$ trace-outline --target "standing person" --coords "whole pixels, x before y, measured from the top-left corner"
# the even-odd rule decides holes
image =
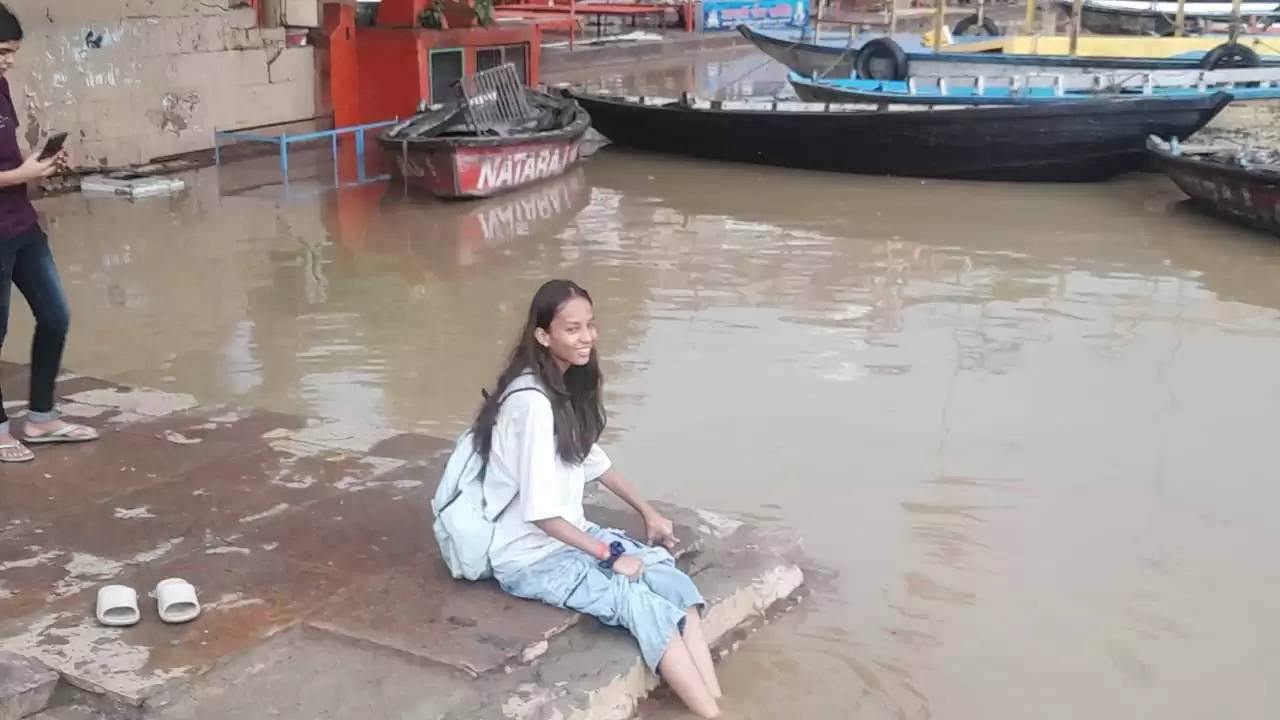
[[[61,421],[54,407],[54,387],[69,326],[69,311],[45,233],[39,226],[35,210],[28,197],[28,183],[53,175],[67,164],[68,157],[65,150],[46,160],[39,160],[39,149],[25,158],[18,144],[18,116],[13,103],[6,75],[13,66],[23,39],[23,29],[17,17],[0,2],[0,346],[7,330],[12,285],[16,285],[28,302],[36,321],[31,357],[29,406],[23,429],[26,443],[81,442],[97,439],[98,433],[91,428]],[[14,437],[0,396],[0,462],[26,462],[35,458],[30,449]]]
[[[647,667],[662,677],[691,710],[703,717],[718,717],[721,692],[701,623],[704,600],[689,577],[677,568],[668,549],[676,545],[672,523],[641,498],[596,443],[605,426],[601,375],[594,345],[597,334],[591,298],[580,286],[566,279],[545,283],[533,297],[525,327],[493,394],[487,396],[473,427],[477,449],[486,464],[483,486],[486,506],[505,507],[497,519],[489,556],[495,577],[506,593],[591,615],[610,625],[622,625],[635,637]],[[647,545],[587,521],[583,509],[584,485],[596,480],[634,508],[645,521]]]

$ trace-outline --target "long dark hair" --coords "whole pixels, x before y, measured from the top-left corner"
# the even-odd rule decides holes
[[[4,4],[0,2],[0,42],[22,41],[24,37],[24,32],[21,23],[13,12]]]
[[[532,372],[546,391],[552,406],[557,453],[564,462],[574,465],[583,462],[605,428],[606,416],[602,401],[602,376],[594,346],[587,365],[570,367],[562,374],[549,350],[540,344],[535,337],[535,330],[540,329],[549,332],[552,321],[564,305],[573,298],[581,297],[591,303],[591,297],[582,287],[570,280],[551,280],[542,285],[533,296],[526,322],[507,365],[497,380],[495,389],[487,394],[473,426],[474,441],[481,456],[487,463],[492,445],[492,431],[497,419],[500,401],[505,390],[515,378],[526,372]]]

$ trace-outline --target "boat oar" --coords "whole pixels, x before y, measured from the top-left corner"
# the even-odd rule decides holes
[[[1069,55],[1076,56],[1078,52],[1078,43],[1082,25],[1082,19],[1084,0],[1073,0],[1072,22],[1070,30],[1069,47]]]

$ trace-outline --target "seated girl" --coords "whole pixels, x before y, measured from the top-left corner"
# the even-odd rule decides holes
[[[569,280],[553,280],[543,285],[533,297],[528,318],[509,363],[480,410],[473,429],[478,450],[487,463],[484,487],[486,504],[506,505],[497,520],[490,555],[495,577],[507,593],[588,614],[609,625],[622,625],[635,637],[646,665],[666,681],[692,711],[703,717],[717,717],[720,689],[699,617],[706,604],[689,577],[677,568],[669,551],[676,544],[672,523],[641,498],[596,443],[605,427],[601,375],[594,346],[597,334],[592,302],[587,292]],[[647,545],[616,531],[602,528],[586,520],[583,507],[584,484],[596,480],[634,508],[644,520]]]

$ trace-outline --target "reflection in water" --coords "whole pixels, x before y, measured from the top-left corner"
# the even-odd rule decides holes
[[[567,177],[482,203],[440,203],[386,184],[341,189],[310,203],[219,195],[216,170],[196,172],[186,196],[134,203],[66,197],[43,201],[76,319],[67,364],[82,371],[193,393],[204,403],[230,402],[451,435],[466,425],[537,285],[549,276],[573,276],[596,294],[607,366],[613,456],[651,495],[796,526],[822,573],[803,612],[757,634],[722,669],[733,717],[985,718],[1272,717],[1280,707],[1271,650],[1280,639],[1280,574],[1269,553],[1278,541],[1272,445],[1280,385],[1280,243],[1184,210],[1178,191],[1161,176],[1135,175],[1102,185],[1020,186],[854,177],[663,158],[605,149]],[[29,332],[29,317],[15,312],[13,337]],[[6,359],[19,359],[25,349],[11,342]]]

